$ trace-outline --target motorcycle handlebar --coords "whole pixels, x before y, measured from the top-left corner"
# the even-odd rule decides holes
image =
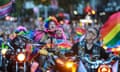
[[[107,64],[111,62],[112,62],[112,60],[116,58],[116,56],[112,56],[109,60],[105,61],[101,60],[91,61],[88,57],[84,57],[84,60],[91,64]]]
[[[103,62],[104,64],[108,64],[108,63],[112,62],[112,60],[116,58],[116,56],[112,56],[109,60]]]
[[[8,41],[7,44],[13,51],[14,49],[10,43]]]
[[[28,36],[21,35],[21,37],[32,42],[33,40],[27,37]]]
[[[89,60],[89,58],[88,57],[84,57],[84,60],[91,64],[101,63],[102,61],[101,60],[93,61]]]
[[[43,43],[39,43],[41,44],[37,43],[35,44],[31,44],[34,46],[42,46],[46,44]]]

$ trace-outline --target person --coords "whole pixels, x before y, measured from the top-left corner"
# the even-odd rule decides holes
[[[45,27],[46,31],[45,29],[46,35],[47,36],[43,36],[46,38],[45,43],[50,45],[50,48],[54,48],[55,39],[56,29],[58,25],[57,19],[54,17],[50,17],[49,16],[48,21],[45,22]]]
[[[67,38],[65,34],[65,33],[62,28],[58,27],[55,33],[55,38],[57,43],[59,43],[63,42],[67,40]]]
[[[44,24],[46,31],[49,35],[54,37],[55,32],[56,28],[59,24],[56,18],[54,17],[47,17],[49,18],[45,20],[45,24]]]
[[[56,24],[54,21],[50,21],[48,25],[48,27],[46,27],[46,32],[47,32],[49,36],[54,37],[55,37],[55,33],[57,25]]]
[[[104,48],[103,48],[101,43],[99,39],[99,32],[96,28],[92,27],[93,28],[88,28],[83,40],[80,41],[82,42],[77,43],[79,53],[78,51],[78,54],[84,57],[87,53],[88,56],[87,57],[89,56],[88,60],[89,59],[94,61],[98,59],[99,60],[106,60],[113,56],[116,56],[111,53],[107,53]],[[81,56],[81,59],[79,63],[80,67],[79,65],[78,72],[84,72],[90,71],[88,72],[93,72],[91,68],[90,69],[90,64],[85,61],[83,57],[83,60]],[[112,67],[113,72],[118,72],[115,70],[119,70],[117,69],[118,67],[118,61],[116,61]],[[82,68],[82,71],[81,70]]]
[[[84,58],[84,56],[85,58],[87,54],[88,59],[91,61],[100,60],[98,59],[102,60],[100,59],[104,60],[108,59],[110,54],[105,51],[103,47],[102,49],[101,42],[99,40],[99,34],[96,28],[91,27],[87,29],[83,39],[78,42],[74,45],[73,46],[72,48],[74,53],[75,54],[79,55],[81,57],[79,62],[78,71],[79,72],[93,72],[91,68],[90,69],[90,64],[85,61]]]
[[[104,48],[101,47],[100,42],[97,37],[98,37],[97,29],[93,28],[89,28],[87,34],[86,32],[85,41],[86,41],[85,48],[85,53],[92,55],[97,55],[98,52],[99,58],[103,58],[104,59],[108,58],[108,54],[105,52]]]
[[[28,42],[27,37],[26,39],[23,35],[28,32],[27,31],[26,27],[22,26],[18,26],[15,31],[14,33],[9,36],[9,41],[13,48],[17,49],[20,48],[25,48],[26,44],[27,40]]]
[[[88,54],[88,55],[92,57],[90,58],[93,58],[97,56],[98,59],[107,59],[109,56],[108,52],[107,54],[104,48],[102,48],[101,43],[99,40],[99,34],[97,30],[98,29],[96,29],[92,27],[90,28],[88,28],[84,37],[81,41],[76,43],[76,44],[73,45],[72,49],[74,53],[75,54],[83,56],[86,54]]]
[[[93,47],[92,46],[90,50],[88,47],[88,46],[87,47],[88,51],[91,50],[94,50],[96,47],[96,51],[99,51],[100,57],[99,58],[107,59],[107,58],[111,56],[111,54],[110,53],[106,53],[105,49],[102,47],[102,42],[100,42],[99,35],[100,37],[98,30],[95,28],[90,28],[92,29],[88,29],[88,33],[90,33],[86,35],[87,46],[88,45],[91,45],[89,44],[93,45]],[[89,35],[90,34],[91,34],[91,38],[92,38],[90,42]],[[88,42],[89,42],[89,43],[88,44]],[[87,53],[87,50],[86,51]],[[90,52],[88,52],[88,53],[89,53]],[[93,49],[92,49],[92,48],[93,48]]]
[[[66,19],[64,19],[63,22],[63,24],[61,24],[64,32],[65,32],[66,37],[69,41],[71,34],[72,29],[71,31],[70,21]]]

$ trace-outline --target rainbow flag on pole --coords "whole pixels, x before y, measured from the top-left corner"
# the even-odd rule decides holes
[[[82,36],[85,32],[85,30],[81,28],[76,28],[76,33],[78,36]]]
[[[108,47],[106,48],[118,48],[116,47],[120,46],[120,12],[118,12],[110,16],[103,26],[100,31],[101,36],[101,40],[102,40],[104,45]]]
[[[76,34],[73,38],[74,41],[77,42],[78,42],[82,35],[83,36],[84,35],[86,31],[84,30],[86,29],[78,28],[80,27],[76,28],[75,33],[76,31]]]
[[[70,50],[72,45],[73,44],[71,44],[67,42],[63,42],[63,43],[58,44],[58,48],[60,48],[62,50]]]

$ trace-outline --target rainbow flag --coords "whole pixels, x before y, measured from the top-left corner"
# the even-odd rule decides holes
[[[116,47],[118,48],[108,48],[107,51],[110,52],[120,52],[120,47]]]
[[[113,52],[115,56],[116,55],[120,55],[120,47],[115,47],[117,48],[109,48],[108,47],[107,52]]]
[[[76,28],[76,33],[78,36],[82,36],[85,32],[85,30],[81,28]]]
[[[12,1],[8,2],[8,3],[1,6],[0,7],[0,18],[6,17],[5,16],[5,15],[10,13],[12,10]]]
[[[102,40],[104,45],[108,47],[106,48],[118,48],[116,47],[120,46],[120,12],[118,12],[110,16],[108,20],[107,20],[103,26],[100,31],[101,36],[101,40]]]
[[[60,48],[62,50],[70,50],[72,45],[71,44],[67,42],[63,42],[63,43],[58,44],[58,48]]]

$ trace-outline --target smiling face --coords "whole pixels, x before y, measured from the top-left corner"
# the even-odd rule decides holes
[[[61,29],[57,29],[56,32],[57,36],[62,36],[62,32]]]
[[[55,22],[51,21],[49,25],[49,30],[55,31],[54,30],[56,29],[56,25]]]
[[[93,43],[93,42],[97,36],[97,32],[93,29],[88,29],[87,33],[86,34],[86,41],[89,43]]]

